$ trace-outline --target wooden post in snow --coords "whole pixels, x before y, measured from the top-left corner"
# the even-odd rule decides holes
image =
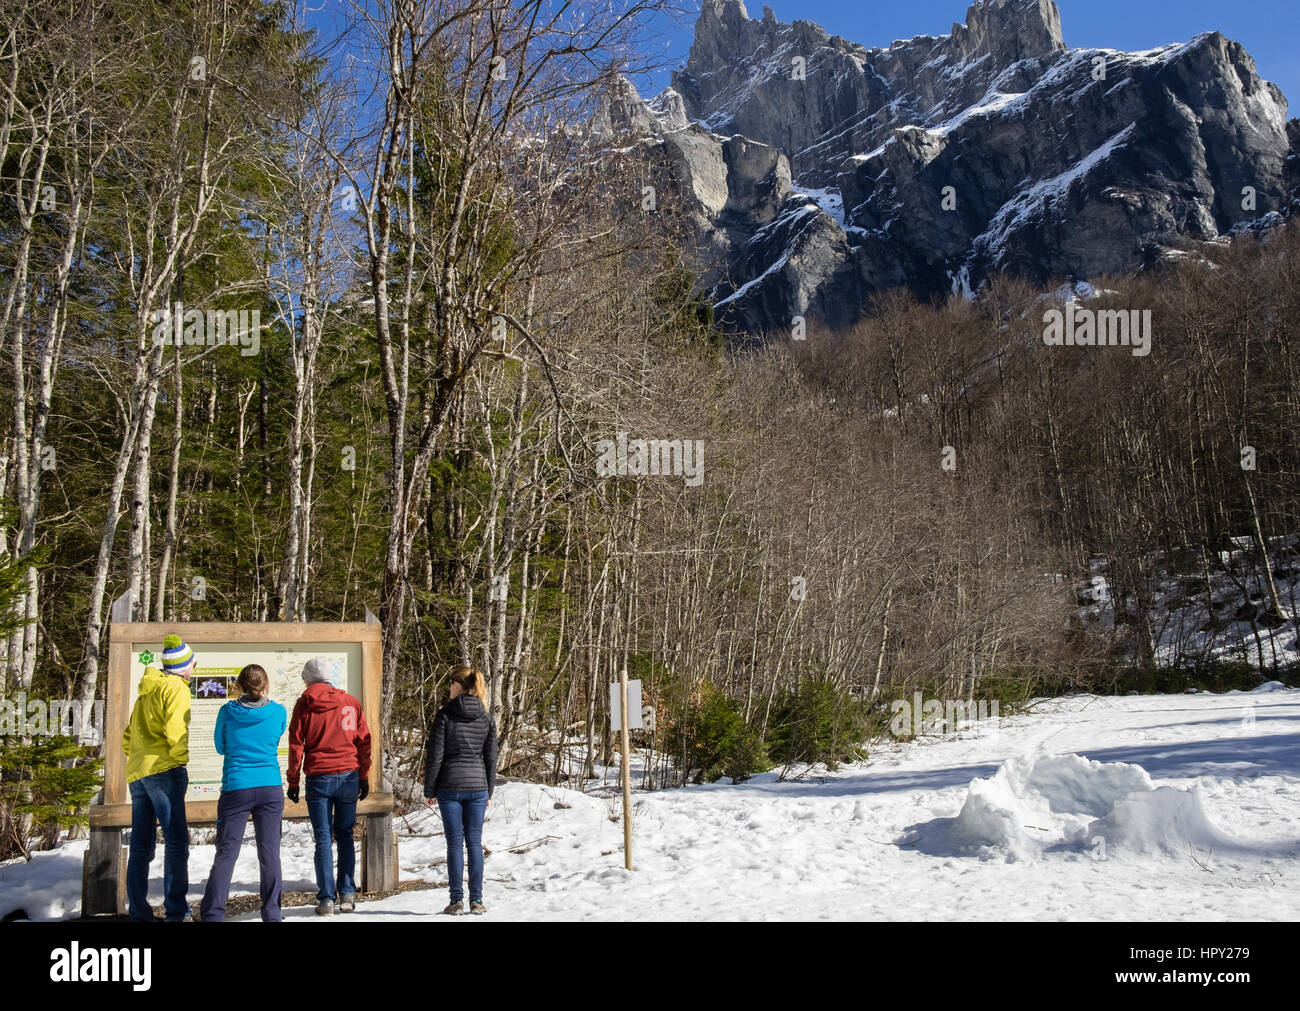
[[[628,705],[629,698],[627,669],[620,670],[621,716],[622,781],[625,867],[629,870],[633,870],[631,844],[632,839],[631,816],[631,790],[629,710]]]

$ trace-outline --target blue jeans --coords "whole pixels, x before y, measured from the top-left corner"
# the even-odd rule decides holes
[[[481,902],[484,865],[482,841],[482,828],[489,797],[488,790],[458,790],[436,789],[436,794],[447,843],[450,901],[455,904],[463,900],[464,852],[468,850],[470,902]]]
[[[316,901],[321,902],[352,896],[355,892],[355,851],[353,833],[359,789],[359,777],[356,769],[349,772],[306,776],[305,800],[313,830],[315,842],[315,871],[318,888]],[[338,875],[334,878],[331,839],[338,843]]]
[[[187,770],[182,765],[128,783],[132,806],[132,821],[127,872],[128,911],[131,920],[152,921],[153,912],[147,901],[149,868],[155,854],[156,828],[161,825],[164,841],[164,904],[166,919],[173,922],[185,919],[189,912],[187,900],[189,839],[185,811],[185,795],[188,784]]]

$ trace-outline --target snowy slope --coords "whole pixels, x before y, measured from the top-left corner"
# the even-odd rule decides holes
[[[865,763],[781,783],[773,772],[740,785],[720,784],[636,795],[635,874],[623,870],[616,798],[513,782],[499,787],[485,830],[489,919],[872,919],[1266,919],[1300,919],[1300,690],[1277,690],[1218,695],[1077,697],[1040,703],[1034,713],[1004,721],[997,731],[881,748]],[[76,913],[82,842],[0,869],[0,914],[22,905],[34,917],[60,917]],[[438,818],[423,811],[400,824],[402,878],[441,881],[445,855]],[[431,915],[447,902],[442,888],[360,904],[353,923]],[[311,888],[311,849],[308,828],[298,823],[287,830],[284,849],[286,888]],[[235,891],[255,891],[257,874],[250,838],[236,870]],[[191,855],[192,899],[199,898],[213,848],[195,847]],[[310,908],[287,909],[289,921],[320,922]],[[161,847],[153,886],[161,890]]]
[[[1296,620],[1300,613],[1300,568],[1295,565],[1300,536],[1271,537],[1269,544],[1271,567],[1284,621],[1269,618],[1263,567],[1258,564],[1252,537],[1235,537],[1233,551],[1223,551],[1209,568],[1208,601],[1203,570],[1183,559],[1173,563],[1164,553],[1152,557],[1160,574],[1152,583],[1152,631],[1159,662],[1173,666],[1193,667],[1212,662],[1242,663],[1265,671],[1300,670],[1300,639]],[[1091,581],[1075,586],[1081,606],[1078,613],[1086,625],[1105,634],[1114,633],[1117,609],[1137,613],[1131,598],[1118,605],[1108,580],[1105,560],[1093,559]],[[1120,622],[1121,636],[1133,626]]]

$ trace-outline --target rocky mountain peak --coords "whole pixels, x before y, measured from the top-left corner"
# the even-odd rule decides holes
[[[951,35],[955,45],[961,45],[972,56],[992,55],[996,66],[1004,67],[1022,59],[1045,56],[1067,49],[1063,37],[1059,10],[1053,0],[987,0],[971,5],[967,12],[965,25],[954,24]]]
[[[788,329],[792,316],[816,316],[837,327],[858,318],[874,291],[901,285],[926,295],[975,291],[992,272],[1009,271],[1043,282],[1066,275],[1082,279],[1135,268],[1161,249],[1270,226],[1297,209],[1297,130],[1280,89],[1262,79],[1245,48],[1213,31],[1147,52],[1066,48],[1058,6],[1051,0],[979,0],[946,36],[923,35],[872,49],[830,34],[810,21],[781,22],[770,6],[753,20],[740,0],[705,0],[686,65],[674,74],[671,86],[648,104],[624,95],[621,121],[657,138],[661,164],[682,177],[709,261],[703,270],[722,323],[750,333]]]
[[[1058,8],[1051,0],[984,0],[969,7],[966,24],[954,24],[951,34],[896,41],[888,47],[870,49],[830,34],[811,21],[780,22],[769,6],[760,20],[751,19],[741,0],[711,0],[701,10],[687,64],[673,76],[672,90],[680,96],[687,116],[724,135],[739,133],[779,146],[790,158],[797,176],[813,185],[833,184],[832,160],[875,148],[898,122],[949,116],[980,98],[992,78],[1008,73],[1008,87],[1022,84],[1065,51]]]

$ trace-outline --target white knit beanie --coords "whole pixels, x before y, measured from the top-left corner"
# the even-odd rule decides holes
[[[329,662],[322,657],[314,657],[305,663],[302,670],[302,680],[309,685],[314,683],[321,682],[327,683],[334,687],[337,687],[336,677]]]

